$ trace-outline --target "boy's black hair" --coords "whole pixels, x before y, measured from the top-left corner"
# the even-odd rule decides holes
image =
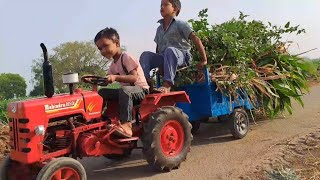
[[[176,14],[176,16],[178,16],[180,12],[181,8],[181,4],[180,0],[169,0],[169,1],[177,11]]]
[[[101,30],[101,31],[97,33],[94,39],[95,44],[99,39],[104,38],[106,38],[112,40],[116,40],[120,41],[120,38],[118,33],[115,29],[106,27],[106,28]]]

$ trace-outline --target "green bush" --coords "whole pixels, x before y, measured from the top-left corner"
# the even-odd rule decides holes
[[[1,100],[0,103],[0,122],[6,124],[8,123],[7,106],[7,105],[9,101],[10,100]]]
[[[16,101],[18,101],[26,99],[27,98],[18,98],[16,99],[4,100],[0,100],[0,123],[4,124],[8,124],[8,118],[7,107],[8,103]]]
[[[314,66],[314,68],[315,68],[317,72],[316,73],[316,77],[319,77],[320,73],[320,59],[315,59],[317,60],[313,60],[312,62]]]

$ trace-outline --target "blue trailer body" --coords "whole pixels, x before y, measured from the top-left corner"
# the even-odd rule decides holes
[[[238,99],[230,99],[230,97],[225,95],[218,90],[215,82],[211,81],[208,70],[204,70],[205,77],[205,81],[200,83],[195,83],[190,85],[186,85],[178,88],[180,90],[185,91],[189,96],[192,104],[186,103],[177,103],[176,106],[182,109],[189,117],[189,121],[193,122],[196,121],[201,120],[205,118],[212,117],[218,117],[224,115],[228,115],[232,113],[236,108],[242,107],[249,110],[254,108],[244,91],[238,91]]]

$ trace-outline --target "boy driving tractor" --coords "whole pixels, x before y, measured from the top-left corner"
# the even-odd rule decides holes
[[[132,136],[132,110],[134,101],[141,101],[149,91],[149,87],[146,81],[143,71],[139,62],[133,58],[128,53],[122,52],[120,44],[120,39],[119,35],[115,29],[111,28],[106,28],[97,33],[94,41],[101,53],[101,55],[109,59],[114,59],[109,69],[108,74],[106,78],[109,84],[115,81],[120,82],[122,87],[119,89],[102,89],[98,92],[105,100],[114,101],[118,101],[119,105],[120,119],[121,123],[115,132],[117,134],[123,137],[127,137],[127,138]],[[113,125],[109,125],[109,128],[113,128]]]

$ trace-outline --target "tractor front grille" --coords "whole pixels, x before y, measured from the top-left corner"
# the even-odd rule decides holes
[[[11,149],[18,151],[19,151],[19,147],[18,140],[19,139],[18,134],[18,119],[12,118],[9,119],[10,133],[9,132],[10,136],[10,143]]]
[[[29,119],[25,119],[9,118],[9,123],[10,133],[9,131],[10,139],[10,145],[12,150],[26,152],[26,148],[22,147],[20,147],[19,143],[19,139],[20,140],[26,141],[24,142],[27,143],[31,140],[28,138],[27,139],[21,138],[19,137],[19,133],[30,133],[30,129],[21,127],[29,122]]]

